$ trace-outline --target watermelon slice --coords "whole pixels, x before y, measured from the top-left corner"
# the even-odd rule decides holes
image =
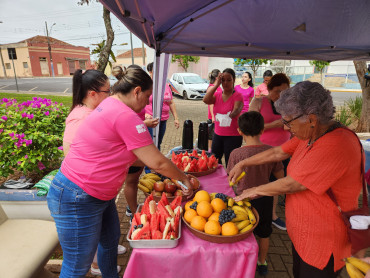
[[[133,217],[131,227],[131,231],[130,229],[131,235],[134,229],[134,226],[140,225],[137,223],[137,221],[135,217]]]
[[[159,227],[161,232],[163,233],[166,225],[166,218],[168,217],[164,216],[166,215],[160,214],[159,221]]]
[[[150,228],[152,237],[154,240],[154,235],[157,233],[155,232],[160,230],[159,225],[160,215],[156,213],[152,215],[150,221]]]
[[[160,203],[164,204],[162,205],[164,206],[169,205],[167,197],[163,191],[161,199],[159,202]]]
[[[152,234],[152,239],[162,239],[163,235],[161,231],[158,230],[153,233],[155,234]]]
[[[177,206],[181,206],[182,198],[182,196],[176,196],[176,198],[171,202],[170,206],[173,211],[174,211]]]
[[[179,223],[181,220],[181,214],[180,210],[178,210],[174,219],[174,228],[173,230],[175,234],[175,238],[177,238],[179,233]]]
[[[144,228],[141,228],[139,232],[135,234],[135,235],[132,239],[132,240],[147,239],[151,239],[150,225],[148,221],[143,227]]]
[[[150,216],[149,202],[154,199],[153,198],[152,194],[151,193],[146,199],[142,208],[141,213],[141,214],[145,214],[149,216]]]

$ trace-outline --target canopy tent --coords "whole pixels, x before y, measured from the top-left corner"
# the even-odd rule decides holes
[[[370,60],[370,1],[366,0],[349,1],[345,0],[273,0],[267,1],[257,0],[106,0],[99,1],[108,9],[131,31],[146,44],[155,49],[158,56],[163,53],[204,56],[211,56],[252,59],[257,58],[300,60],[323,60],[327,61],[344,60]],[[162,76],[162,83],[166,81],[166,76]],[[154,93],[159,89],[154,86]],[[158,64],[155,68],[162,67]]]

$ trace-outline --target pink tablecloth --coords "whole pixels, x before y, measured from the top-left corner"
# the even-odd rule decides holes
[[[170,249],[133,249],[132,253],[124,274],[124,278],[170,277],[183,278],[213,277],[211,278],[225,277],[242,278],[254,277],[258,254],[258,245],[253,235],[242,241],[230,244],[218,244],[205,241],[194,236],[184,224],[182,226],[182,235],[177,247]],[[216,172],[210,175],[199,178],[202,189],[212,192],[221,192],[234,197],[234,191],[228,186],[226,173],[223,167],[219,166]]]

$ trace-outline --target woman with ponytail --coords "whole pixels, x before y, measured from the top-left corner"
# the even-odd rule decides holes
[[[155,147],[146,126],[137,114],[148,104],[152,89],[152,80],[148,74],[141,69],[128,69],[124,74],[123,78],[113,86],[113,95],[103,100],[86,118],[79,127],[68,152],[59,171],[52,182],[47,198],[48,206],[56,225],[59,240],[63,250],[63,261],[60,278],[85,277],[90,268],[97,247],[99,267],[103,277],[110,278],[118,278],[117,265],[117,248],[120,236],[120,225],[115,200],[127,175],[128,168],[139,159],[141,163],[170,178],[183,181],[187,188],[183,188],[184,195],[192,195],[191,185],[186,175],[182,172]],[[109,90],[103,92],[104,86],[87,89],[87,94],[97,93],[104,93],[109,94]],[[107,78],[104,74],[107,88],[109,83]],[[85,84],[83,75],[81,84]],[[76,104],[82,106],[88,103]]]

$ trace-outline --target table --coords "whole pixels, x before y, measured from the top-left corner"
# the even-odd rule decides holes
[[[167,249],[133,249],[132,253],[124,274],[124,278],[171,277],[182,278],[205,278],[203,277],[222,278],[226,277],[241,278],[254,277],[258,254],[258,246],[253,234],[243,241],[229,244],[218,244],[202,240],[194,236],[186,226],[182,222],[182,235],[177,248]],[[227,175],[222,165],[219,165],[217,170],[214,173],[207,176],[199,177],[201,188],[211,193],[218,192],[226,194],[230,196],[235,196],[232,188],[228,186]]]

